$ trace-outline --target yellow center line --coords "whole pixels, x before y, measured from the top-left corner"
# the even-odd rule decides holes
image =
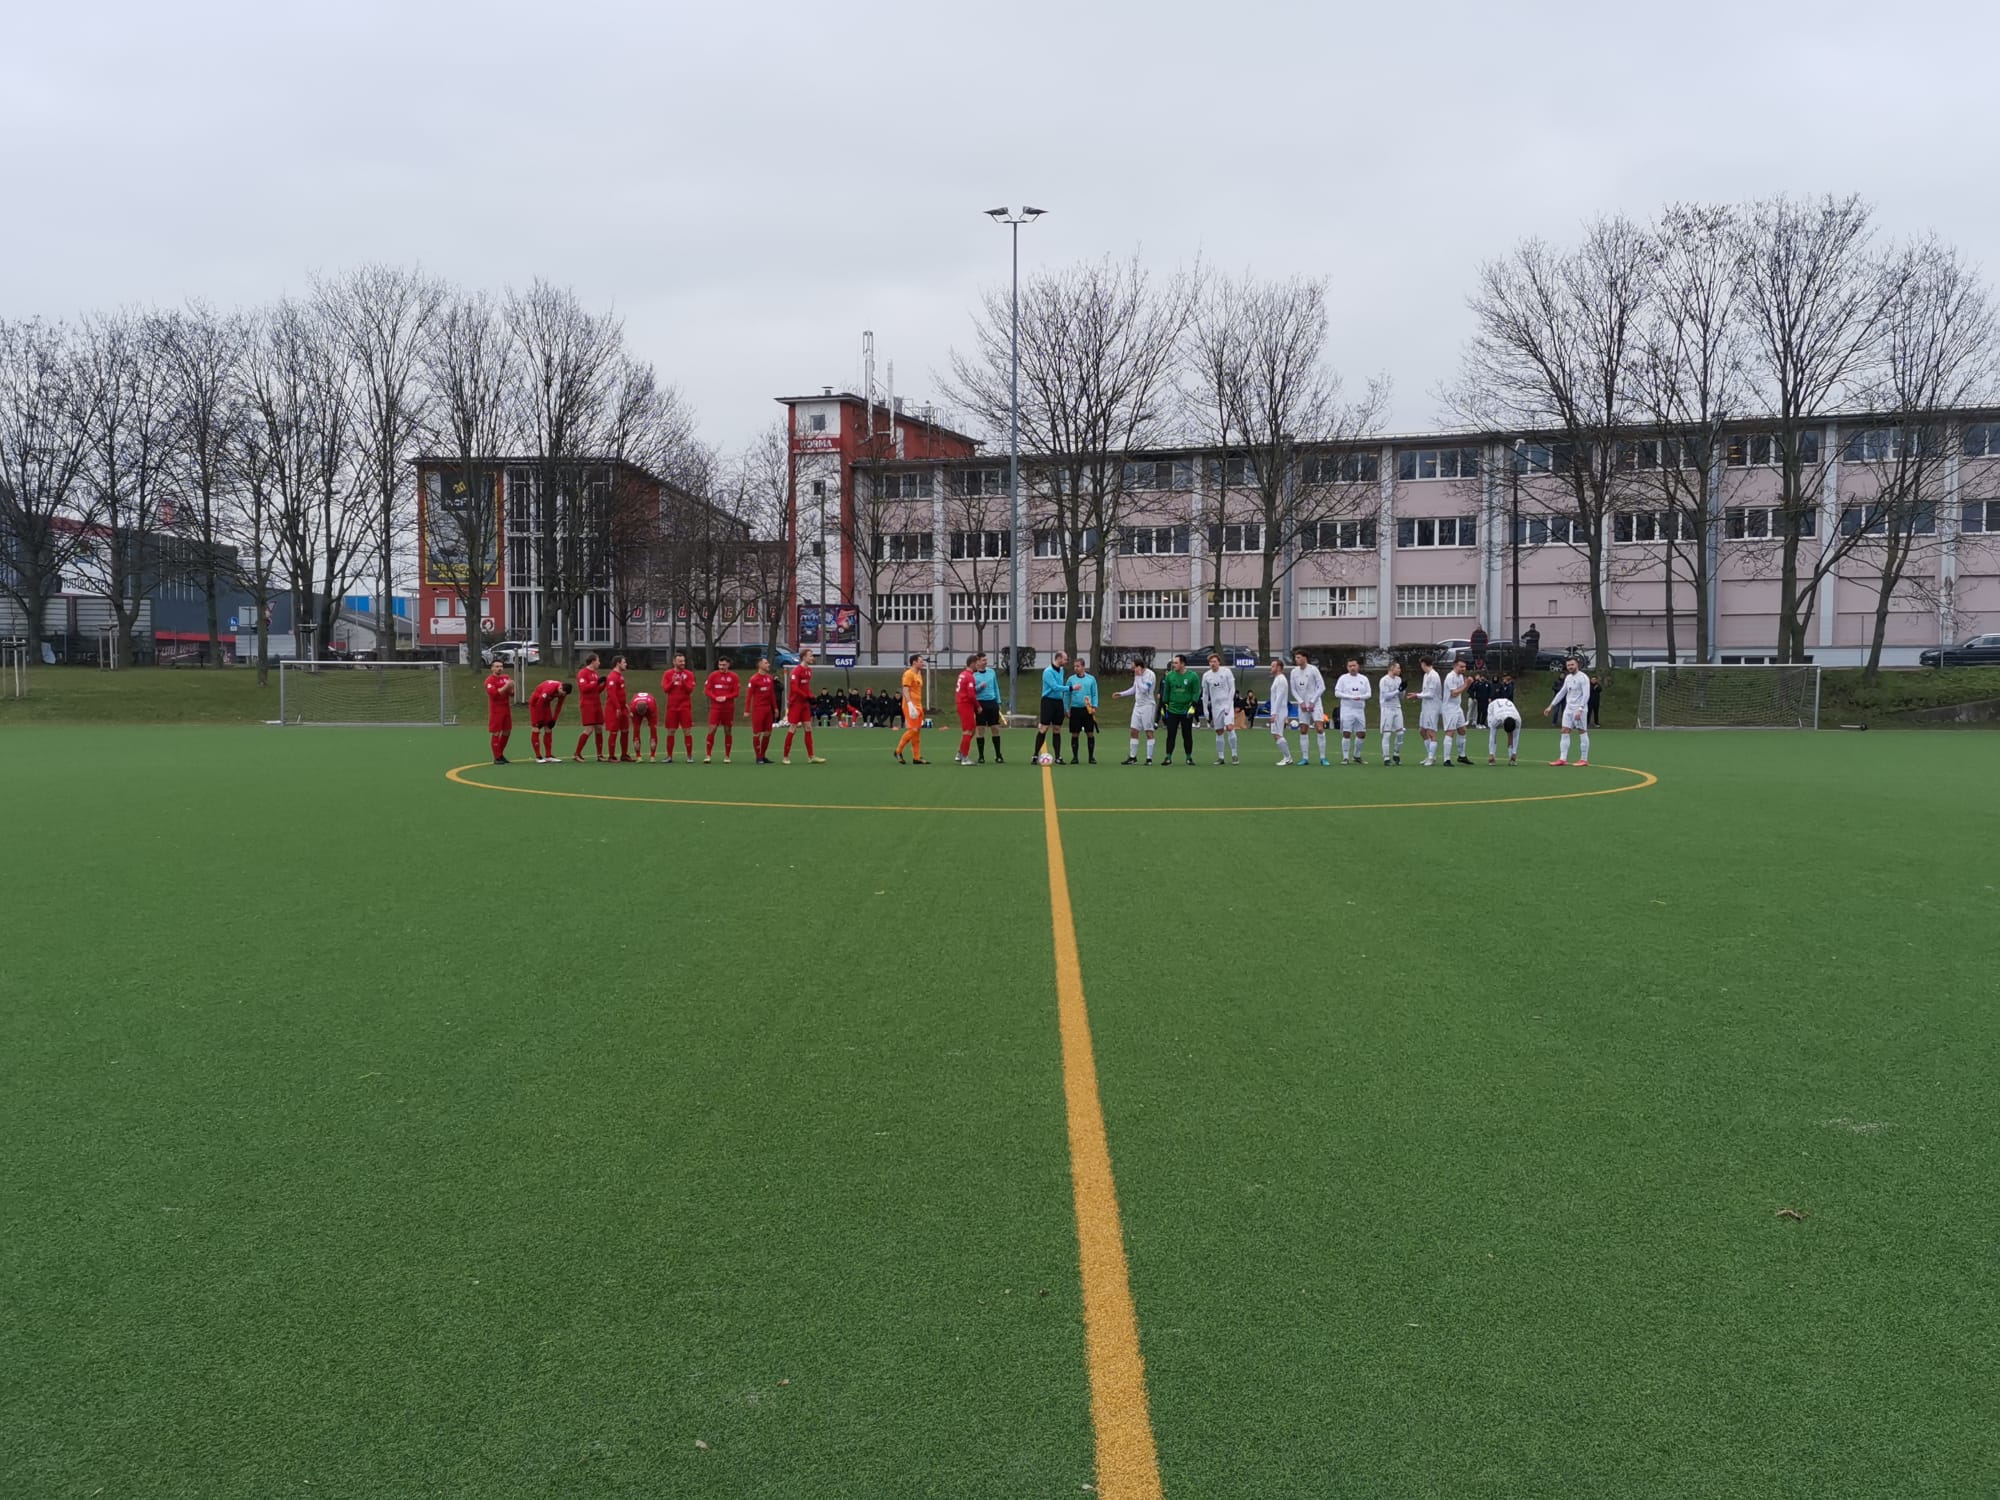
[[[1115,1186],[1099,1092],[1051,769],[1043,768],[1042,779],[1062,1061],[1082,1291],[1087,1364],[1096,1447],[1097,1492],[1108,1500],[1159,1500],[1162,1490]]]

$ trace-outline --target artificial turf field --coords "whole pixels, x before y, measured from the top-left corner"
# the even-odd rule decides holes
[[[1128,1470],[1099,1471],[1085,1336],[1043,777],[1016,733],[1006,768],[896,767],[883,732],[825,733],[826,766],[475,766],[466,779],[591,797],[514,796],[445,779],[485,753],[478,730],[14,727],[0,750],[0,1496],[1060,1496],[1146,1493]],[[1276,770],[1257,731],[1239,768],[1063,768],[1050,775],[1059,831],[1159,1476],[1167,1496],[1924,1496],[2000,1491],[2000,1285],[1996,741],[1983,733],[1595,734],[1590,770],[1552,771],[1545,729],[1518,768]]]

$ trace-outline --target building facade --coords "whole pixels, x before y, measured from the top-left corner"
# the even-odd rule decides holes
[[[821,532],[828,558],[811,558],[802,591],[836,575],[860,608],[862,657],[924,650],[948,662],[1006,645],[1016,615],[1022,645],[1042,655],[1064,643],[1070,609],[1096,614],[1095,577],[1103,571],[1102,618],[1077,621],[1080,645],[1096,652],[1256,646],[1260,613],[1269,613],[1272,647],[1368,653],[1471,636],[1515,638],[1533,626],[1545,647],[1594,643],[1589,557],[1561,467],[1570,457],[1549,437],[1463,431],[1393,437],[1295,456],[1316,503],[1285,510],[1287,535],[1267,546],[1252,460],[1206,448],[1159,450],[1118,456],[1114,534],[1057,535],[1048,479],[1024,465],[1021,587],[1010,589],[1007,461],[957,440],[918,452],[829,446],[799,478],[837,490],[845,521]],[[1919,650],[2000,626],[2000,412],[1967,411],[1926,429],[1925,498],[1886,523],[1876,502],[1904,435],[1870,418],[1830,420],[1797,440],[1816,499],[1798,514],[1800,562],[1814,585],[1807,654],[1822,665],[1853,665],[1867,659],[1882,597],[1887,530],[1907,556],[1887,591],[1883,662],[1914,666]],[[1782,547],[1781,473],[1774,436],[1750,423],[1718,443],[1706,473],[1688,473],[1680,445],[1640,434],[1617,445],[1612,505],[1597,566],[1616,659],[1694,658],[1698,633],[1716,662],[1762,663],[1778,654]],[[1079,544],[1083,596],[1070,598],[1062,552]],[[1712,583],[1699,608],[1692,580],[1698,567]],[[827,396],[822,402],[857,412],[859,398]],[[1678,507],[1664,497],[1675,490],[1694,498]]]

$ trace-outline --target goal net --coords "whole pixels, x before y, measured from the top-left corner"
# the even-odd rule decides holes
[[[1646,666],[1639,696],[1639,727],[1647,729],[1754,728],[1775,729],[1817,729],[1818,723],[1821,667],[1810,665],[1753,666],[1683,665]]]
[[[446,663],[437,661],[413,662],[356,662],[289,660],[279,662],[279,724],[370,726],[450,725],[456,721]]]

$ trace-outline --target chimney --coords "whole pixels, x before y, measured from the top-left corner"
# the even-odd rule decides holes
[[[829,385],[823,387],[823,395],[830,397],[833,393],[833,388]]]

